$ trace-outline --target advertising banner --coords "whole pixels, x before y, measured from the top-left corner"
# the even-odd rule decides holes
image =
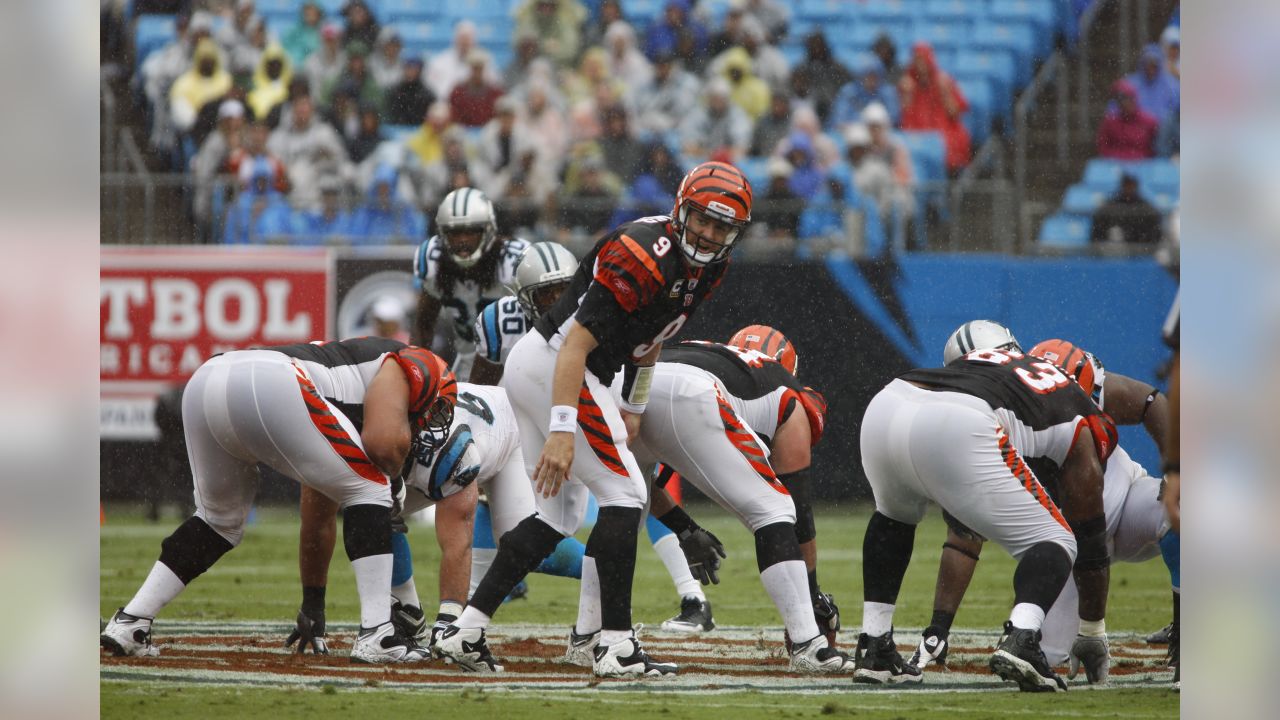
[[[242,348],[329,339],[332,335],[333,260],[326,249],[292,249],[201,247],[109,247],[101,249],[100,298],[100,323],[101,438],[116,440],[147,440],[156,437],[152,414],[157,395],[184,382],[205,360],[215,354]]]

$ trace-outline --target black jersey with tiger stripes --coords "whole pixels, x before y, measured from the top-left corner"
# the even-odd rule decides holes
[[[606,385],[624,365],[644,355],[656,344],[674,337],[701,303],[720,282],[729,265],[726,261],[699,268],[688,265],[678,243],[673,239],[668,216],[654,216],[624,224],[598,242],[581,263],[568,288],[553,307],[538,320],[534,327],[549,342],[567,330],[567,321],[572,318],[587,329],[599,344],[587,357],[587,368]]]
[[[786,387],[802,393],[806,387],[779,363],[771,360],[748,361],[743,354],[721,344],[696,341],[687,341],[663,348],[658,359],[665,363],[677,363],[697,367],[715,376],[730,394],[743,400],[752,400],[765,396],[781,387]]]
[[[964,393],[979,398],[996,410],[1004,409],[1012,413],[1017,420],[1033,430],[1041,430],[1058,425],[1078,417],[1104,416],[1103,412],[1065,372],[1043,359],[1013,351],[992,351],[974,351],[942,368],[916,369],[903,374],[898,378],[936,390]]]
[[[405,343],[391,339],[378,337],[361,337],[357,338],[319,344],[313,343],[304,343],[258,348],[282,353],[291,357],[332,368],[348,365],[357,365],[374,360],[387,353],[396,352],[406,347]]]

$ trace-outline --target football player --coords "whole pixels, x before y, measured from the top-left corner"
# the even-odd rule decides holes
[[[518,238],[498,239],[495,211],[490,200],[479,190],[467,187],[451,191],[440,203],[436,216],[437,234],[421,244],[414,256],[414,283],[420,293],[415,320],[415,342],[432,348],[441,311],[452,323],[452,333],[444,341],[452,344],[455,355],[451,368],[459,378],[468,378],[475,351],[474,322],[486,306],[505,295],[507,286],[511,283],[521,256],[530,243]]]
[[[440,602],[435,633],[461,614],[467,595],[470,566],[470,513],[475,509],[477,489],[485,493],[491,505],[494,532],[500,539],[513,527],[536,512],[532,487],[524,468],[518,429],[505,391],[497,387],[459,383],[454,421],[447,435],[423,436],[401,472],[405,490],[401,514],[409,515],[434,504],[437,508],[436,531],[441,546],[440,575]],[[426,624],[412,581],[412,560],[405,540],[403,549],[397,547],[392,579],[393,619],[402,634],[426,642]],[[322,507],[310,525],[303,526],[301,546],[315,555],[308,560],[317,567],[322,582],[332,553],[332,542],[325,547],[322,534],[332,535],[335,524],[333,507]],[[478,661],[486,671],[501,672],[503,667],[490,656]],[[395,537],[406,539],[402,530]],[[310,617],[317,617],[312,607]]]
[[[568,289],[511,351],[502,380],[517,414],[527,465],[539,496],[539,516],[545,520],[543,528],[516,526],[519,542],[505,540],[492,567],[456,624],[445,630],[437,647],[460,662],[485,643],[483,632],[502,597],[564,537],[573,534],[582,524],[588,490],[599,500],[599,516],[586,545],[576,635],[600,635],[594,654],[593,673],[598,676],[656,676],[676,673],[676,664],[655,662],[635,639],[631,623],[631,595],[638,530],[648,498],[648,483],[626,442],[638,431],[662,342],[675,336],[723,277],[729,255],[750,219],[752,191],[743,173],[730,165],[710,161],[693,168],[681,182],[671,216],[648,217],[628,223],[602,238],[583,260]],[[503,562],[507,546],[523,548]],[[609,385],[621,375],[617,400]]]
[[[945,368],[913,370],[897,378],[873,398],[864,415],[861,432],[862,461],[877,507],[868,525],[863,547],[864,615],[856,653],[855,681],[877,683],[921,682],[922,672],[899,655],[891,636],[894,605],[910,559],[916,528],[931,500],[967,528],[1002,545],[1019,561],[1013,579],[1015,603],[989,667],[1003,679],[1015,681],[1022,691],[1053,691],[1067,688],[1047,662],[1039,641],[1045,616],[1073,571],[1080,594],[1081,634],[1103,637],[1110,562],[1104,510],[1102,465],[1115,447],[1115,428],[1079,385],[1053,363],[1023,354],[1011,331],[988,320],[964,324],[948,341]],[[1048,458],[1060,467],[1060,510],[1027,464],[1027,458]]]
[[[1104,475],[1104,501],[1107,524],[1107,541],[1112,549],[1112,562],[1142,562],[1162,553],[1177,536],[1171,533],[1159,496],[1161,481],[1152,477],[1119,446],[1107,463]],[[1028,354],[1056,363],[1082,387],[1119,424],[1144,423],[1157,438],[1165,427],[1166,399],[1151,387],[1130,378],[1105,371],[1096,357],[1065,341],[1056,339],[1039,343]],[[948,517],[948,536],[941,559],[932,620],[910,662],[922,670],[932,663],[945,664],[949,629],[972,576],[984,539]],[[1078,599],[1075,584],[1069,580],[1044,621],[1042,647],[1051,666],[1070,663],[1072,678],[1083,664],[1089,682],[1105,682],[1109,667],[1109,652],[1104,637],[1079,635]],[[1042,461],[1030,461],[1051,498],[1059,498],[1056,466]],[[1178,572],[1176,562],[1170,566],[1175,588],[1175,609],[1178,589]]]
[[[553,242],[538,242],[525,251],[515,274],[514,294],[490,304],[476,321],[477,354],[471,375],[472,383],[495,384],[501,380],[503,364],[515,343],[533,328],[533,323],[556,302],[567,287],[578,267],[578,261],[565,247]],[[662,629],[674,632],[696,633],[714,629],[712,609],[699,583],[690,572],[686,558],[674,533],[650,514],[646,516],[646,530],[654,548],[667,569],[680,596],[680,613],[662,622]],[[476,510],[472,557],[472,592],[486,573],[497,551],[488,517],[488,510],[482,498]],[[580,579],[585,546],[573,536],[560,541],[555,551],[536,568],[535,572]],[[575,649],[571,640],[569,650],[570,660]]]
[[[257,489],[258,463],[263,463],[327,497],[344,512],[344,546],[354,569],[361,606],[361,628],[350,655],[352,662],[379,663],[423,661],[428,656],[413,640],[395,633],[387,589],[392,577],[391,526],[393,495],[388,475],[395,478],[414,449],[418,429],[441,433],[451,424],[458,385],[442,360],[429,351],[380,337],[319,344],[301,344],[230,352],[214,356],[195,371],[184,393],[183,420],[195,485],[196,513],[163,542],[160,557],[134,598],[115,614],[100,636],[100,644],[117,655],[158,655],[151,641],[152,618],[198,576],[239,543]]]
[[[793,348],[776,330],[754,325],[733,338],[742,345],[686,342],[664,348],[656,366],[646,415],[635,450],[638,458],[662,460],[753,531],[761,580],[783,619],[788,637],[797,639],[789,649],[791,670],[808,673],[836,673],[854,670],[851,658],[829,646],[826,627],[818,628],[800,538],[813,542],[812,529],[800,530],[797,521],[802,503],[811,524],[807,494],[794,496],[771,464],[770,450],[783,468],[807,469],[810,448],[821,436],[826,406],[821,394],[800,384],[792,373],[797,359]],[[659,517],[684,540],[698,530],[683,510],[675,506]],[[793,473],[788,478],[797,489],[803,480]],[[708,569],[714,579],[715,557]]]

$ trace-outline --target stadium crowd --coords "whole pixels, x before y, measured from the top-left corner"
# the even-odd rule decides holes
[[[903,53],[885,32],[844,64],[817,29],[803,37],[803,55],[781,52],[791,10],[778,0],[732,0],[715,23],[705,1],[670,0],[652,21],[629,21],[619,1],[517,0],[509,4],[509,60],[478,42],[475,21],[454,22],[450,46],[436,53],[407,51],[403,32],[416,26],[391,12],[392,3],[197,0],[178,7],[172,39],[139,59],[136,81],[149,107],[151,147],[191,176],[192,216],[209,242],[298,244],[417,242],[440,199],[455,187],[472,186],[486,190],[511,228],[583,247],[590,237],[624,219],[670,210],[676,179],[696,162],[714,158],[738,163],[761,189],[762,207],[753,247],[792,250],[793,239],[844,233],[850,210],[870,243],[883,243],[887,224],[916,215],[918,172],[902,133],[938,133],[945,149],[945,173],[956,174],[972,154],[965,96],[922,41]],[[292,23],[265,19],[262,10],[296,7]]]

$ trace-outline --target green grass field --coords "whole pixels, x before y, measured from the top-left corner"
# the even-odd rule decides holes
[[[636,716],[720,718],[839,716],[876,717],[1122,716],[1135,718],[1176,716],[1178,697],[1160,684],[1099,691],[1075,687],[1066,695],[1028,696],[1004,687],[980,690],[855,690],[846,678],[823,679],[822,692],[757,692],[745,688],[702,693],[670,690],[659,683],[523,693],[469,688],[439,691],[325,685],[277,687],[210,685],[173,679],[149,681],[105,676],[101,684],[103,717],[164,717],[172,720],[213,715],[318,718],[370,711],[375,715],[401,709],[421,709],[436,717],[508,716],[519,712],[530,718],[599,717],[602,704],[619,705]],[[155,627],[155,639],[164,647],[167,621],[278,622],[281,642],[300,601],[297,577],[297,519],[288,509],[264,509],[248,529],[244,543],[196,582],[162,614]],[[109,507],[101,536],[100,612],[104,620],[133,594],[158,555],[160,542],[181,520],[175,516],[152,525],[130,508]],[[780,626],[780,621],[759,582],[749,533],[717,508],[696,506],[690,512],[720,537],[730,552],[718,585],[708,589],[719,626]],[[861,542],[869,511],[829,508],[819,515],[819,568],[823,589],[834,594],[845,616],[841,642],[851,644],[861,615]],[[1170,612],[1167,570],[1158,560],[1139,565],[1114,566],[1107,626],[1113,637],[1148,632],[1166,623]],[[928,622],[944,527],[935,511],[919,529],[912,565],[906,577],[895,620],[900,644],[913,642],[917,630]],[[1011,599],[1012,560],[994,545],[986,550],[955,627],[994,632],[1006,616]],[[494,625],[539,625],[567,628],[576,615],[577,583],[564,579],[534,575],[529,578],[530,598],[505,604]],[[642,537],[634,593],[634,620],[653,627],[674,613],[678,602],[663,566]],[[332,626],[357,620],[358,606],[351,571],[339,548],[330,573],[327,615]],[[432,528],[414,526],[409,536],[414,549],[417,585],[428,610],[434,605],[437,551]],[[851,692],[830,695],[830,686]]]

